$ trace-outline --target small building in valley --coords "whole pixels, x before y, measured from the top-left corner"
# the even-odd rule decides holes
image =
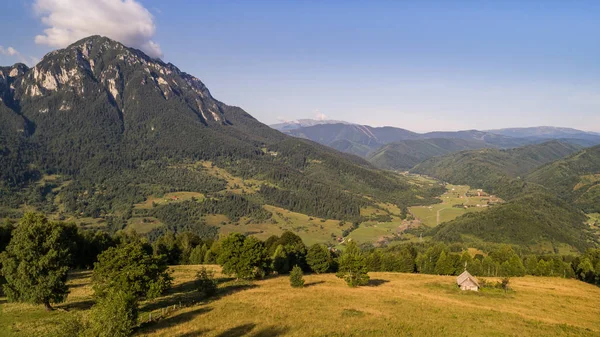
[[[462,290],[478,291],[479,289],[479,285],[476,279],[469,272],[465,270],[464,272],[457,277],[457,284],[460,288]]]

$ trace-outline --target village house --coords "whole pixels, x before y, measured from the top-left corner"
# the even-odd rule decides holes
[[[457,284],[460,288],[462,290],[478,291],[479,289],[479,285],[476,279],[466,270],[464,272],[457,277]]]

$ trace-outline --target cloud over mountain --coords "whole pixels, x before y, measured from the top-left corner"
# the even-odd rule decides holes
[[[135,0],[35,0],[34,9],[44,25],[48,26],[44,33],[35,37],[35,43],[57,47],[64,47],[80,39],[90,35],[102,35],[119,41],[129,46],[140,49],[152,57],[162,57],[162,52],[159,45],[152,40],[156,29],[153,17],[147,9]]]

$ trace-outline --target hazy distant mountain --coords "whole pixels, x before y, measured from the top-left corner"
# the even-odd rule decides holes
[[[270,127],[277,130],[282,131],[294,130],[299,128],[312,126],[326,124],[353,124],[348,122],[335,120],[308,119],[300,119],[292,121],[284,122],[270,125]]]
[[[391,127],[374,127],[362,125],[337,123],[339,124],[325,124],[299,128],[292,130],[287,130],[286,133],[296,137],[308,139],[334,148],[341,151],[365,157],[369,152],[389,143],[409,139],[415,139],[419,138],[419,134],[404,129]]]
[[[397,127],[373,127],[364,125],[336,123],[338,124],[324,124],[308,126],[285,130],[283,132],[296,137],[308,139],[333,148],[337,150],[361,156],[366,158],[372,152],[388,144],[409,140],[442,139],[458,139],[466,141],[480,142],[485,143],[478,147],[498,147],[505,148],[516,147],[536,142],[536,140],[515,138],[482,131],[472,130],[462,131],[432,132],[421,134]],[[412,143],[416,145],[423,143]]]
[[[596,139],[600,142],[600,134],[569,128],[543,126],[538,127],[510,128],[488,130],[488,132],[511,137],[520,138],[546,138],[559,139],[563,138],[570,139]]]

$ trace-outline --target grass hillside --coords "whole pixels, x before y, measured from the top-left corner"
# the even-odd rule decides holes
[[[192,282],[199,266],[175,266],[174,271],[174,287],[167,295],[150,302],[142,303],[140,316],[141,322],[146,322],[151,311],[154,322],[142,324],[135,336],[205,336],[209,337],[240,336],[264,337],[269,336],[452,336],[478,335],[495,336],[513,335],[524,336],[597,336],[600,332],[600,308],[589,300],[600,298],[600,288],[579,281],[557,278],[532,277],[512,278],[510,284],[513,291],[506,293],[496,288],[479,292],[462,292],[455,286],[455,277],[393,273],[370,273],[371,281],[369,286],[351,289],[341,280],[331,274],[305,275],[306,287],[301,289],[291,289],[288,277],[276,277],[250,283],[237,283],[228,279],[221,279],[218,296],[213,300],[200,303]],[[74,315],[86,317],[92,302],[88,271],[72,274],[70,283],[71,295],[56,311],[48,312],[37,306],[7,303],[0,299],[0,334],[7,337],[60,335],[62,324]]]
[[[504,150],[494,149],[485,149],[459,152],[454,154],[440,157],[435,157],[425,161],[415,167],[412,172],[431,176],[455,184],[468,185],[474,188],[482,188],[491,193],[496,194],[505,199],[509,199],[521,195],[525,192],[538,190],[537,186],[530,186],[518,178],[523,177],[537,168],[545,164],[565,157],[579,150],[578,146],[557,141],[551,141],[545,143]]]
[[[407,140],[385,145],[376,151],[370,154],[367,159],[378,168],[397,170],[408,170],[423,161],[432,157],[446,155],[452,153],[461,151],[493,147],[493,146],[483,141],[445,138],[433,138],[435,139],[412,140]]]
[[[600,146],[596,146],[582,151],[567,158],[551,163],[540,168],[530,174],[527,178],[527,180],[544,186],[554,193],[568,200],[572,201],[587,212],[596,212],[600,211]]]
[[[433,239],[449,242],[465,241],[505,243],[523,246],[540,253],[569,253],[573,250],[583,252],[586,248],[598,244],[597,236],[592,233],[588,224],[586,215],[576,208],[554,196],[535,193],[514,199],[507,203],[492,208],[484,212],[467,214],[432,229]]]

